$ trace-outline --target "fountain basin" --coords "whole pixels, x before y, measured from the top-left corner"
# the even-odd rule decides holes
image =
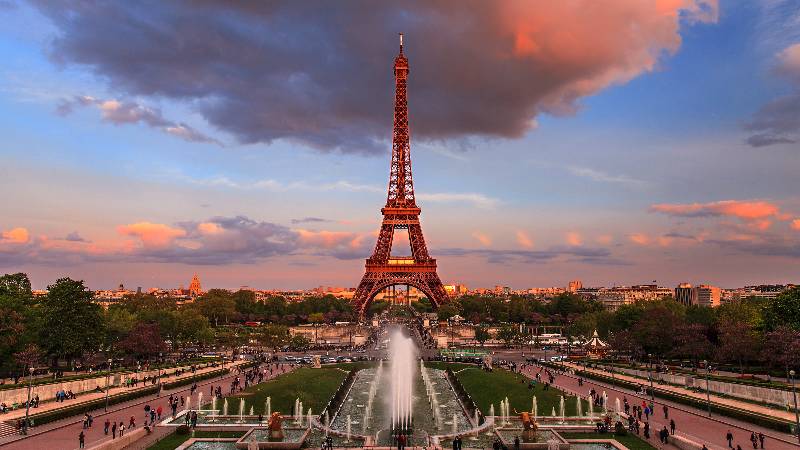
[[[520,450],[547,450],[549,447],[549,440],[553,440],[557,441],[559,450],[570,450],[570,443],[555,431],[551,429],[544,429],[540,428],[537,434],[537,438],[535,442],[525,442],[521,438],[520,445]],[[507,448],[514,448],[514,437],[522,435],[522,430],[514,428],[497,428],[496,433]]]
[[[309,428],[283,428],[284,437],[280,440],[276,440],[269,437],[269,429],[264,427],[256,427],[246,432],[236,443],[236,448],[247,450],[254,440],[259,449],[292,450],[300,449],[311,431]]]
[[[237,450],[236,443],[237,439],[231,438],[219,438],[215,439],[203,438],[191,438],[176,448],[176,450]]]

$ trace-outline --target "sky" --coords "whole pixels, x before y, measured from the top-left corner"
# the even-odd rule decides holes
[[[301,289],[322,285],[356,287],[374,245],[388,183],[394,85],[392,67],[401,31],[410,67],[408,96],[414,181],[426,241],[443,281],[475,287],[509,286],[513,288],[560,286],[578,278],[586,286],[704,283],[725,287],[800,281],[800,3],[792,0],[628,0],[553,2],[411,1],[395,4],[364,1],[250,2],[246,1],[142,2],[0,0],[0,190],[0,273],[27,272],[38,289],[64,276],[85,280],[91,288],[179,286],[198,273],[205,287]],[[410,253],[401,240],[396,247],[398,256]]]

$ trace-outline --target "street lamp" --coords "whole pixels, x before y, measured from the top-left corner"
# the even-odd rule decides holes
[[[652,371],[653,367],[652,362],[652,354],[648,353],[649,367],[648,373],[648,377],[650,382],[650,386],[651,402],[655,403],[654,402],[654,395],[653,376]]]
[[[31,399],[32,385],[32,377],[35,369],[32,366],[28,368],[29,372],[29,381],[27,395],[27,401],[25,419],[24,425],[27,427],[29,419],[29,415]]]
[[[704,365],[706,370],[706,383],[707,401],[708,417],[711,417],[710,393],[709,377],[710,373],[710,368],[709,363],[707,360],[703,360]]]
[[[795,371],[790,369],[789,374],[791,383],[794,402],[795,415],[796,419],[796,427],[795,431],[797,432],[798,436],[798,442],[800,442],[800,412],[798,411],[797,394],[795,388],[794,378],[795,376]]]
[[[105,404],[104,411],[107,412],[110,386],[110,376],[112,364],[113,361],[110,357],[107,362],[108,362],[108,365],[106,381],[106,387]]]
[[[161,374],[161,366],[163,363],[163,353],[159,352],[159,365],[157,371],[157,379],[158,387],[156,391],[156,398],[158,398],[161,392],[162,385]]]

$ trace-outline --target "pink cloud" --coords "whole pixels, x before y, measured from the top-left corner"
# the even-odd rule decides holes
[[[613,241],[613,237],[610,235],[601,235],[596,238],[597,242],[603,245],[609,245]]]
[[[145,222],[117,226],[117,230],[121,235],[135,236],[140,238],[145,247],[152,248],[161,248],[170,246],[176,238],[185,237],[187,233],[185,229],[174,228],[164,224]]]
[[[472,237],[474,237],[481,245],[486,247],[491,246],[492,242],[492,240],[490,236],[486,234],[479,231],[476,231],[472,233]]]
[[[521,246],[525,248],[533,248],[533,241],[526,232],[522,230],[518,230],[516,233],[516,237],[517,243]]]
[[[796,219],[794,219],[791,224],[792,229],[800,231],[800,218]]]
[[[3,231],[1,235],[0,243],[7,244],[24,244],[29,242],[30,238],[29,232],[26,228],[18,227],[7,231]]]
[[[778,206],[773,203],[765,201],[749,201],[727,200],[707,203],[677,204],[655,204],[650,207],[651,211],[663,213],[669,215],[683,217],[714,217],[727,216],[736,217],[745,220],[765,219],[764,218],[780,215]]]
[[[647,245],[650,243],[650,239],[647,235],[640,233],[636,233],[629,236],[629,239],[633,242],[639,245]]]
[[[579,246],[583,244],[583,239],[580,233],[576,232],[567,232],[565,237],[568,244],[572,246]]]

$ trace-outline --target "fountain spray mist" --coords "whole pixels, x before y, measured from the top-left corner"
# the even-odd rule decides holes
[[[389,348],[390,374],[390,380],[391,392],[390,405],[392,425],[393,429],[405,429],[410,428],[413,408],[413,381],[415,377],[417,360],[417,349],[412,339],[404,335],[400,329],[396,329],[391,332]]]

